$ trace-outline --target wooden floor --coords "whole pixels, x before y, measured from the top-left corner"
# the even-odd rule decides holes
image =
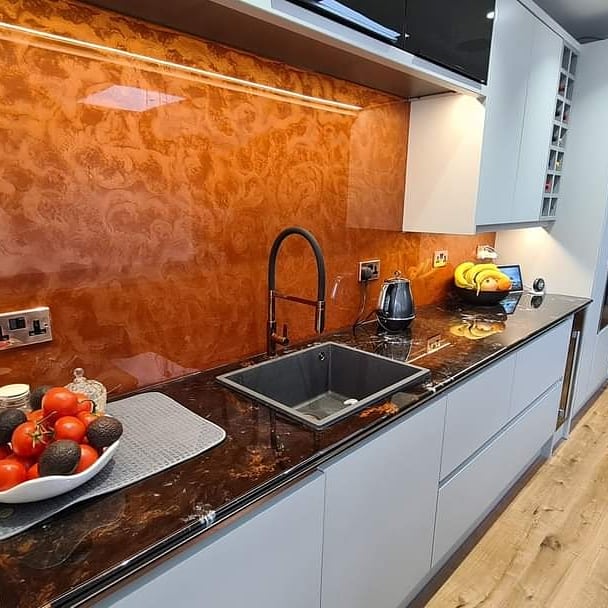
[[[519,608],[608,608],[608,390],[606,390],[578,423],[570,437],[538,471],[429,602],[428,608]]]

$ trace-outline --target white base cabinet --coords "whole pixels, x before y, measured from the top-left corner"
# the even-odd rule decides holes
[[[398,608],[430,569],[432,544],[446,399],[441,399],[417,411],[383,433],[324,467],[326,487],[321,608]]]
[[[322,474],[316,473],[307,482],[283,494],[274,502],[245,519],[211,542],[202,542],[152,570],[99,604],[108,608],[193,608],[197,607],[224,608],[250,607],[254,608],[311,608],[320,606],[322,529],[323,522],[324,482]]]
[[[439,488],[436,526],[433,553],[433,566],[458,547],[489,512],[519,476],[535,458],[544,444],[551,438],[555,424],[561,390],[561,381],[516,420],[459,471]]]
[[[403,608],[468,535],[477,526],[552,437],[556,422],[571,322],[570,318],[476,375],[448,393],[404,416],[358,445],[327,462],[305,480],[221,532],[187,548],[100,602],[100,607],[190,608],[194,606],[286,608]]]

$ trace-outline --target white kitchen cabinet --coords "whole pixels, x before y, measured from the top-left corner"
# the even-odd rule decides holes
[[[491,54],[485,109],[480,100],[458,94],[415,100],[411,105],[403,231],[470,234],[506,227],[538,224],[540,222],[556,107],[556,101],[562,57],[563,38],[516,0],[498,0]]]
[[[100,607],[129,608],[139,606],[149,608],[191,608],[195,606],[206,606],[214,608],[234,608],[244,606],[271,608],[311,608],[320,606],[322,532],[323,522],[324,482],[321,473],[315,473],[308,481],[286,492],[267,506],[238,522],[214,540],[200,542],[160,565],[100,602]]]
[[[551,386],[563,377],[569,345],[572,322],[572,318],[570,318],[551,330],[543,334],[516,352],[516,360],[510,418],[514,417]]]
[[[416,411],[379,435],[322,468],[326,477],[325,523],[323,549],[322,608],[397,608],[430,570],[432,544],[446,399],[441,399]]]
[[[511,396],[516,355],[512,355],[485,369],[449,394],[447,400],[447,409],[441,467],[441,480],[461,464],[508,423],[511,406]]]
[[[510,486],[538,455],[543,445],[551,438],[555,425],[562,383],[558,383],[520,417],[515,419],[507,428],[460,470],[441,485],[439,489],[433,556],[434,567],[459,546],[496,504]]]

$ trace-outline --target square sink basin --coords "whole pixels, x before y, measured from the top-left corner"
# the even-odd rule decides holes
[[[308,348],[218,376],[217,380],[224,385],[307,425],[317,429],[324,428],[368,406],[386,399],[407,387],[424,382],[431,375],[427,369],[356,349],[342,344],[329,342]]]

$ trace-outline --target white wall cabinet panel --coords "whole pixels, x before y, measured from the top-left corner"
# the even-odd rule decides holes
[[[539,23],[535,27],[535,31],[528,77],[525,114],[523,124],[512,212],[509,221],[519,223],[534,222],[539,219],[547,169],[555,109],[563,44],[562,39],[547,27]]]
[[[486,113],[483,140],[476,221],[478,225],[506,224],[512,222],[512,212],[515,189],[518,175],[519,157],[527,98],[528,78],[532,57],[533,45],[537,27],[545,27],[526,9],[516,0],[500,0],[497,7],[497,26],[493,35]],[[554,98],[554,86],[550,92]]]

